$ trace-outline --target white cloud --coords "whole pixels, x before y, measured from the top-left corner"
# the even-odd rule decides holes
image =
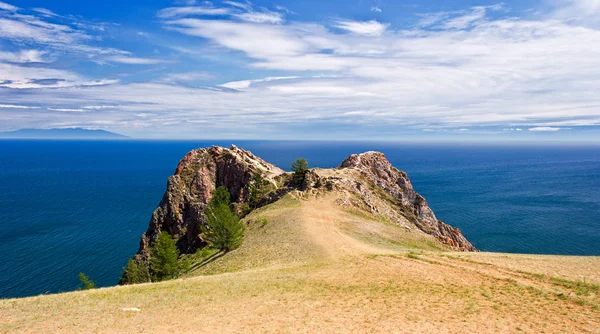
[[[3,10],[9,11],[13,11],[13,12],[18,10],[19,8],[9,4],[2,2],[0,2],[0,9]]]
[[[283,23],[284,19],[282,14],[274,12],[250,12],[246,13],[232,15],[244,21],[259,23],[267,23],[278,24]]]
[[[561,130],[561,128],[553,127],[532,127],[534,128],[529,128],[529,131],[536,132],[556,132]]]
[[[47,16],[54,17],[58,17],[59,15],[47,9],[43,8],[33,8],[32,10],[39,13],[44,15]]]
[[[47,52],[38,50],[22,50],[18,52],[10,52],[0,51],[0,61],[12,62],[17,63],[29,63],[42,62],[46,62],[43,56],[47,54]]]
[[[4,108],[5,109],[39,109],[39,107],[32,106],[16,105],[4,104],[0,104],[0,109]]]
[[[170,18],[178,16],[191,16],[196,15],[207,16],[211,16],[226,15],[230,13],[229,9],[225,8],[221,8],[198,6],[189,6],[185,7],[172,7],[163,9],[158,12],[158,16],[162,18]]]
[[[442,26],[445,29],[459,29],[459,30],[468,28],[475,24],[484,20],[486,15],[486,7],[475,7],[471,12],[463,15],[458,16],[444,22]]]
[[[383,24],[374,20],[368,21],[359,21],[341,20],[336,22],[335,27],[344,30],[357,34],[361,35],[372,36],[379,36],[383,34],[389,25],[390,24]]]
[[[181,73],[172,73],[168,74],[161,79],[161,81],[169,83],[187,82],[192,81],[206,80],[213,79],[215,75],[205,72],[185,72]]]
[[[97,105],[93,106],[86,106],[82,107],[83,109],[96,110],[113,109],[118,109],[119,107],[120,106],[104,105]]]
[[[572,24],[582,25],[592,27],[600,27],[600,0],[546,0],[546,2],[550,8],[548,15],[551,18],[560,20]]]
[[[278,11],[289,14],[294,14],[296,13],[292,11],[286,7],[278,5],[275,6],[275,7]]]
[[[94,31],[98,31],[98,26],[79,22],[75,22],[71,25],[51,23],[35,16],[29,15],[13,14],[9,16],[0,16],[0,39],[20,45],[29,45],[34,44],[48,52],[55,51],[60,54],[68,53],[91,58],[101,55],[125,55],[130,53],[128,52],[112,48],[95,47],[88,44],[99,38],[89,34],[85,29],[90,29]]]
[[[68,112],[82,112],[86,111],[84,109],[80,109],[64,108],[46,108],[51,111]]]
[[[275,81],[276,80],[287,80],[296,79],[300,77],[291,76],[287,76],[289,77],[268,77],[263,79],[249,80],[230,82],[220,85],[222,87],[238,90],[245,89],[249,88],[252,85],[258,83]]]
[[[246,4],[234,1],[224,1],[223,3],[240,9],[248,11],[252,10],[252,5],[250,4]]]
[[[107,57],[106,60],[111,62],[124,64],[135,65],[149,65],[162,63],[164,62],[163,60],[147,58],[136,57],[118,56],[113,56],[111,57]]]
[[[373,12],[381,13],[382,11],[382,9],[376,6],[372,6],[370,10]]]
[[[110,80],[106,79],[98,80],[90,80],[68,71],[47,68],[31,67],[26,67],[0,63],[0,73],[2,73],[2,77],[0,80],[0,87],[20,89],[35,88],[62,88],[76,86],[84,86],[103,85],[117,83],[119,80]]]
[[[292,33],[284,29],[276,28],[279,26],[253,24],[249,23],[238,23],[229,21],[217,20],[180,19],[167,22],[168,28],[188,35],[201,37],[213,40],[225,47],[235,50],[242,51],[253,57],[259,58],[275,56],[288,56],[302,53],[308,45]]]

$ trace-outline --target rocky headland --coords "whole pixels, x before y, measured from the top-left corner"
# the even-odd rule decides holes
[[[136,261],[148,262],[151,244],[162,231],[166,231],[177,239],[177,246],[182,254],[191,253],[207,245],[200,236],[200,226],[206,223],[205,211],[215,188],[225,186],[229,191],[238,214],[244,216],[253,210],[274,202],[291,192],[314,194],[321,192],[335,192],[338,196],[336,204],[347,209],[360,209],[387,221],[403,226],[406,230],[433,236],[448,249],[460,251],[478,251],[464,236],[460,230],[438,220],[425,199],[414,190],[406,173],[392,166],[382,153],[372,152],[351,155],[335,169],[312,169],[307,172],[302,183],[298,184],[291,174],[267,162],[248,151],[232,145],[230,148],[218,147],[203,148],[191,151],[179,163],[174,174],[168,179],[166,191],[158,207],[153,214],[147,231],[142,235]]]

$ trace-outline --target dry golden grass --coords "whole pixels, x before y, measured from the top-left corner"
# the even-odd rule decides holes
[[[487,253],[468,254],[435,250],[443,247],[420,233],[370,219],[365,215],[348,213],[333,204],[335,194],[304,199],[289,196],[282,201],[255,212],[247,218],[248,227],[242,247],[196,270],[183,279],[160,283],[117,287],[27,298],[0,300],[0,332],[53,333],[57,332],[100,333],[266,332],[405,333],[529,332],[534,333],[600,333],[599,257],[536,256]],[[140,312],[121,311],[129,307],[140,308]]]

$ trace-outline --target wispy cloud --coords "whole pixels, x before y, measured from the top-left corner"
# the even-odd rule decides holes
[[[215,77],[214,75],[206,72],[183,72],[181,73],[170,73],[162,77],[160,81],[168,83],[177,83],[195,81],[214,79]]]
[[[146,65],[159,64],[164,62],[165,61],[159,59],[145,58],[138,57],[118,56],[111,56],[111,57],[104,58],[108,61],[116,63],[135,65]]]
[[[2,2],[0,2],[0,10],[13,11],[17,11],[19,8],[15,6]]]
[[[83,112],[86,110],[82,109],[64,108],[48,108],[46,109],[51,111],[66,112]]]
[[[259,23],[269,23],[278,24],[284,21],[283,14],[279,13],[267,11],[265,12],[250,12],[239,14],[232,15],[244,21]]]
[[[600,1],[596,0],[547,0],[546,3],[549,8],[547,15],[548,17],[570,23],[592,27],[600,27]]]
[[[48,61],[44,57],[48,52],[37,50],[21,50],[17,52],[12,52],[0,51],[0,61],[3,61],[17,63],[42,63]]]
[[[536,132],[556,132],[561,130],[561,128],[555,127],[532,127],[534,128],[529,128],[529,131]]]
[[[158,16],[162,18],[170,18],[178,16],[190,16],[194,15],[207,16],[227,15],[231,11],[227,8],[221,8],[198,6],[187,6],[185,7],[172,7],[163,9],[158,12]]]
[[[356,21],[336,18],[324,22],[288,21],[282,8],[258,8],[250,3],[230,1],[219,6],[208,4],[183,4],[189,7],[226,10],[227,14],[217,18],[213,14],[184,12],[159,15],[166,34],[179,42],[179,49],[195,49],[181,57],[204,60],[210,52],[211,67],[181,65],[165,51],[158,60],[120,50],[99,47],[93,31],[61,22],[15,16],[10,11],[0,19],[12,22],[0,26],[0,36],[17,47],[0,52],[0,99],[4,104],[44,109],[4,108],[2,127],[38,122],[68,126],[100,126],[168,136],[188,136],[202,130],[203,136],[227,136],[229,130],[261,136],[266,130],[279,136],[300,135],[315,128],[347,127],[350,134],[358,127],[374,135],[395,134],[406,131],[464,134],[470,136],[480,128],[493,129],[498,133],[535,136],[533,132],[555,132],[585,126],[600,126],[600,98],[597,93],[600,81],[600,29],[592,24],[572,19],[556,8],[542,16],[517,17],[502,6],[473,7],[451,12],[422,13],[414,26],[401,28],[377,21]],[[133,68],[136,64],[152,65],[164,61],[172,61],[149,79],[118,82],[111,78],[89,78],[74,71],[51,67],[54,53],[85,54],[85,48],[91,48],[88,60],[121,63],[109,69]],[[48,54],[27,54],[28,50],[42,50]],[[143,40],[154,43],[158,32]],[[204,80],[215,86],[199,87]],[[265,19],[269,13],[276,13],[275,19]],[[559,8],[566,11],[573,1]],[[258,20],[256,14],[268,14]],[[238,61],[232,66],[231,56]]]
[[[389,24],[383,24],[374,20],[368,21],[359,21],[342,20],[336,21],[335,26],[340,29],[348,31],[356,34],[370,36],[379,36],[384,33]]]
[[[0,109],[39,109],[40,107],[31,106],[17,105],[4,104],[0,104]]]

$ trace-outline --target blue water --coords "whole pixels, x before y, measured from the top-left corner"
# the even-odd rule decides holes
[[[215,144],[228,146],[233,142],[121,141],[100,142],[94,141],[0,141],[0,297],[14,297],[73,290],[79,286],[78,273],[84,272],[101,286],[115,285],[127,260],[137,251],[139,238],[146,229],[152,212],[162,197],[168,176],[172,174],[180,158],[191,149]],[[258,142],[236,141],[236,144],[285,169],[298,157],[305,157],[313,167],[335,167],[350,154],[371,150],[382,151],[395,166],[408,172],[416,190],[426,197],[439,219],[458,227],[475,246],[484,251],[586,255],[600,255],[600,147],[521,147],[441,145],[414,145],[382,143]]]

